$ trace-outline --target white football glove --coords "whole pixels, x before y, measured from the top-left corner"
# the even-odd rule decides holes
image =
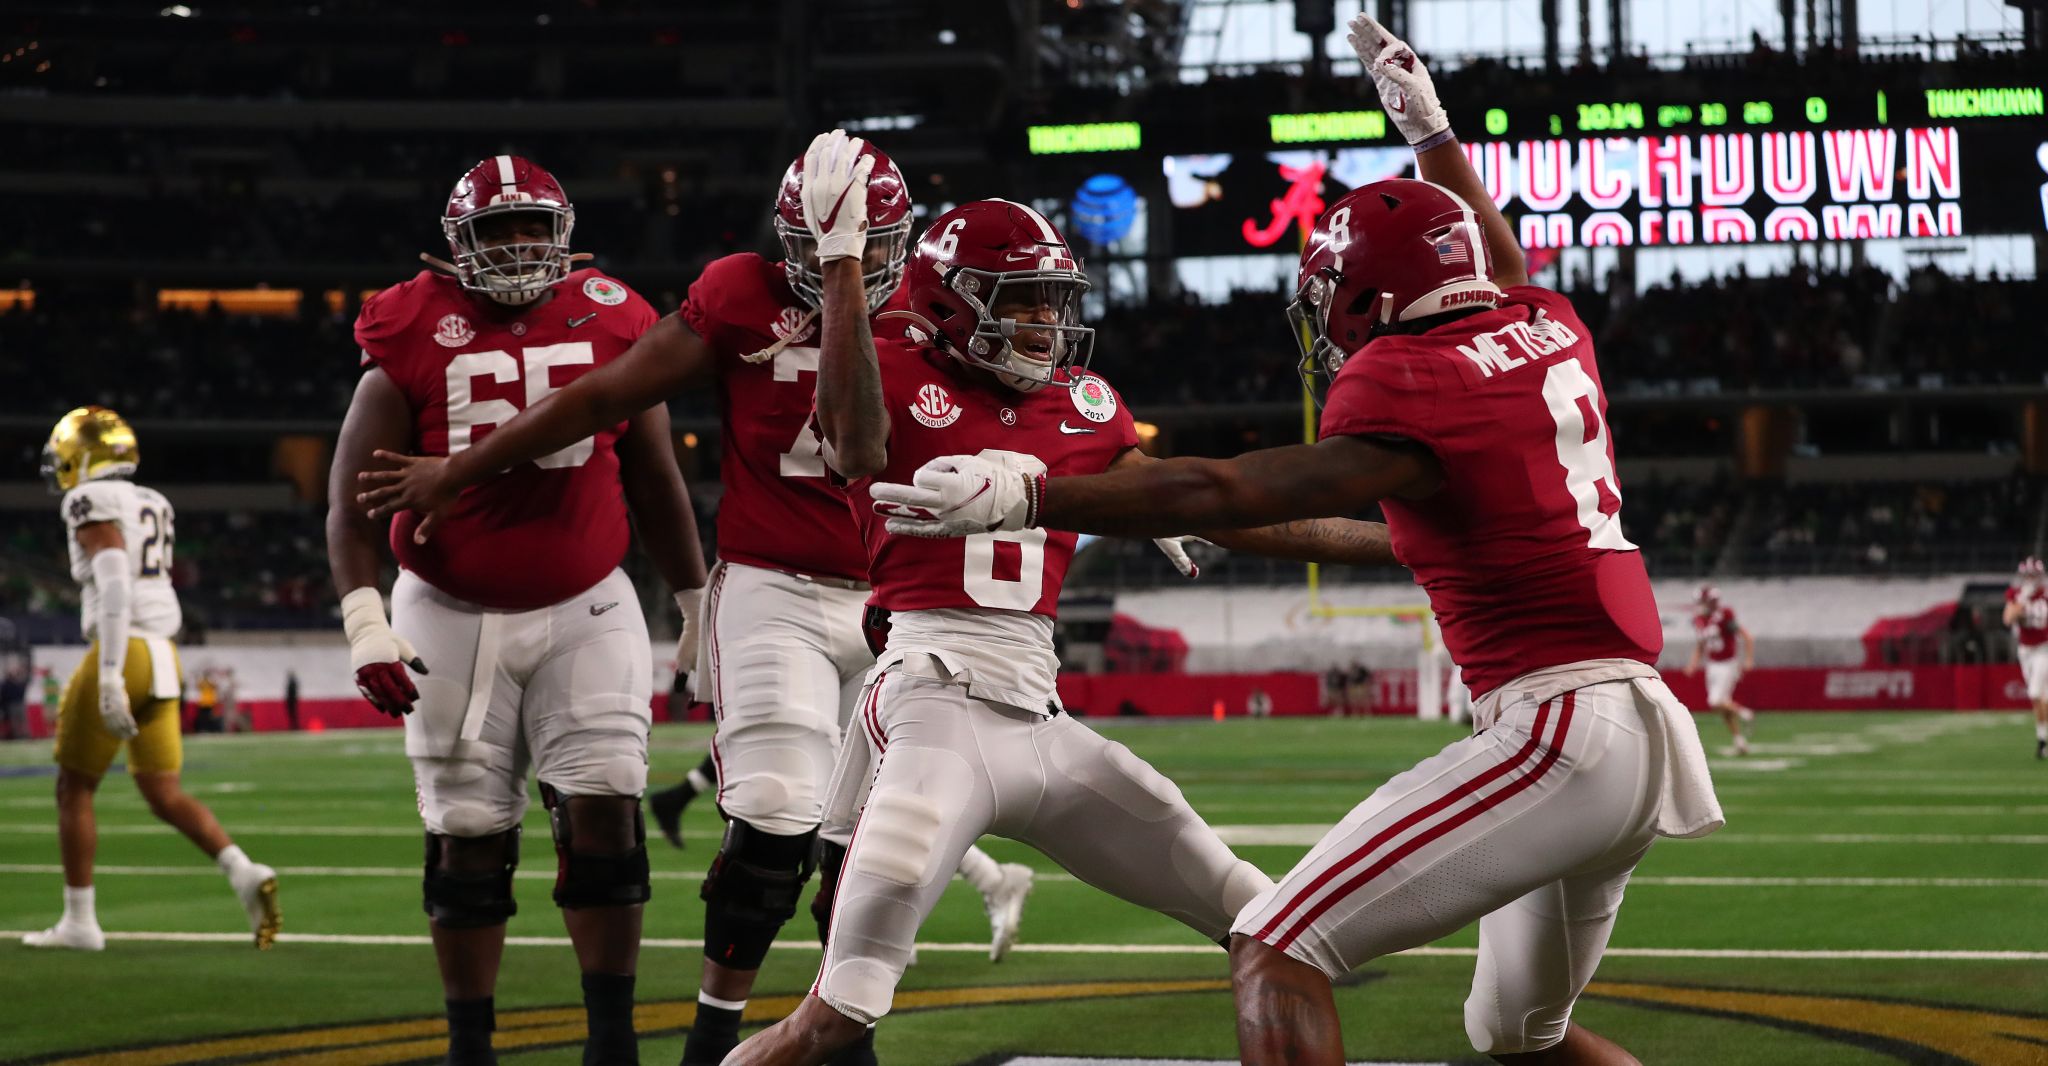
[[[124,678],[120,672],[102,672],[98,676],[98,712],[106,730],[118,740],[126,740],[138,734],[138,726],[133,716]]]
[[[1407,142],[1418,151],[1435,147],[1450,138],[1449,121],[1428,72],[1409,45],[1395,37],[1368,14],[1362,12],[1350,19],[1347,39],[1363,63],[1380,96],[1386,113]]]
[[[860,258],[864,252],[867,224],[867,185],[875,158],[862,152],[866,142],[837,129],[816,136],[805,153],[801,195],[806,225],[816,241],[819,264],[842,258]]]
[[[1200,573],[1199,565],[1192,560],[1185,548],[1186,542],[1199,540],[1190,536],[1157,538],[1152,541],[1183,576],[1192,579],[1198,578]]]
[[[892,534],[929,538],[965,537],[987,532],[1026,529],[1035,515],[1034,499],[1038,475],[1022,473],[1006,462],[981,456],[955,455],[931,459],[915,472],[912,484],[878,483],[870,488],[874,512],[886,518],[885,528]]]
[[[681,614],[681,629],[676,652],[677,672],[688,674],[695,671],[698,660],[698,643],[701,632],[700,619],[704,592],[701,588],[677,590],[673,598]]]

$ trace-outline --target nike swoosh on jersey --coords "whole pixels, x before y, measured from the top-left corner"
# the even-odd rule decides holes
[[[1070,435],[1087,434],[1092,434],[1097,431],[1091,427],[1077,427],[1069,425],[1066,421],[1062,420],[1058,427],[1061,433]]]
[[[619,605],[618,601],[614,601],[601,604],[594,604],[589,607],[589,614],[594,617],[600,615]]]
[[[569,328],[574,328],[587,323],[598,317],[598,312],[593,312],[580,318],[571,318],[566,321]]]

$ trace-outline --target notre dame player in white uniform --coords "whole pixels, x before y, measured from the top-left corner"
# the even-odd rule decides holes
[[[43,451],[43,474],[63,497],[60,509],[68,533],[71,573],[82,586],[82,629],[92,646],[70,679],[62,698],[55,743],[60,841],[66,885],[64,915],[53,928],[23,937],[28,946],[100,951],[105,943],[95,912],[92,870],[97,835],[93,806],[96,789],[125,741],[128,748],[128,770],[154,815],[173,826],[216,861],[248,915],[258,949],[272,947],[280,925],[274,869],[251,861],[230,839],[209,809],[181,789],[180,672],[173,637],[181,626],[181,610],[170,580],[175,514],[162,494],[130,482],[139,458],[134,432],[116,412],[100,407],[80,407],[66,414],[54,428]]]

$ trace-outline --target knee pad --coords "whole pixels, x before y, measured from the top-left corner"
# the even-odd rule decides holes
[[[795,836],[769,834],[734,816],[728,823],[725,838],[704,882],[699,896],[707,903],[705,957],[724,966],[742,970],[757,970],[780,927],[795,915],[804,884],[814,871],[816,828]]]
[[[550,786],[543,784],[542,791],[548,808],[558,863],[553,898],[558,907],[571,909],[593,907],[629,906],[646,903],[651,897],[651,883],[643,816],[636,801],[632,807],[634,847],[624,852],[603,855],[576,851],[567,800]]]
[[[502,868],[477,872],[455,872],[443,870],[441,862],[449,837],[430,832],[425,835],[425,866],[423,882],[423,909],[435,923],[450,929],[484,928],[503,924],[517,912],[512,887],[518,860],[521,829],[515,826],[502,836]]]
[[[818,842],[818,862],[819,887],[810,906],[821,944],[829,943],[830,923],[838,885],[847,852],[847,845],[832,840],[821,838]]]
[[[829,761],[821,764],[818,758],[830,756],[830,739],[807,735],[778,739],[748,738],[745,755],[727,760],[721,782],[721,803],[732,817],[749,822],[758,829],[778,835],[798,835],[817,826],[822,815],[821,778],[831,771]],[[817,748],[816,755],[806,745]]]

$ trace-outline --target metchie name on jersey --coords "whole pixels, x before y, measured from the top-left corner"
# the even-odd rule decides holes
[[[1578,343],[1581,337],[1566,324],[1549,318],[1539,310],[1533,321],[1512,323],[1496,331],[1474,337],[1471,345],[1460,344],[1456,347],[1488,378],[1541,359]],[[1522,352],[1523,357],[1511,353],[1507,341]]]

